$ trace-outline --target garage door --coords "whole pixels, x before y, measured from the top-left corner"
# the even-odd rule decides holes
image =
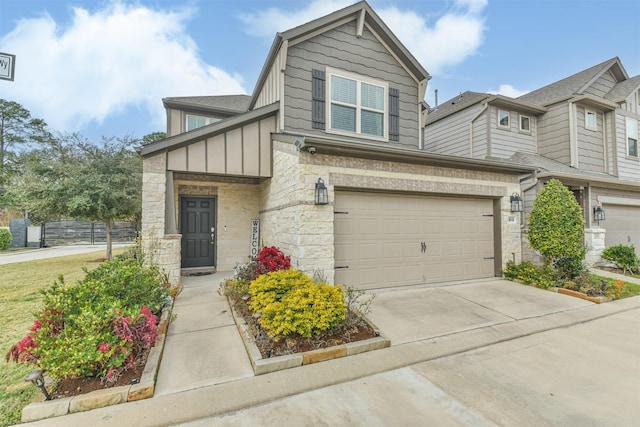
[[[352,192],[336,192],[335,207],[335,253],[336,283],[363,289],[464,280],[494,276],[493,202],[488,199],[434,197]]]
[[[620,244],[625,245],[633,244],[636,248],[640,248],[640,207],[636,206],[632,206],[605,204],[603,206],[606,214],[605,221],[600,225],[606,229],[605,240],[605,246],[608,247]]]

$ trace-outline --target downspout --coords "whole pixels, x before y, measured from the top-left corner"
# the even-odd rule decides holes
[[[469,124],[469,155],[472,159],[473,157],[473,125],[476,120],[488,109],[488,103],[484,103],[482,108],[471,120]]]
[[[424,132],[423,109],[422,107],[424,98],[426,94],[427,85],[428,79],[423,79],[425,80],[420,81],[418,85],[419,90],[417,107],[418,109],[418,117],[419,125],[418,123],[419,135],[419,149],[422,150],[424,149],[424,140],[425,136]]]

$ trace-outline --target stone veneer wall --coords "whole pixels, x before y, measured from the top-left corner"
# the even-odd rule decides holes
[[[521,216],[510,212],[509,194],[520,191],[518,177],[514,175],[369,160],[299,152],[289,143],[274,141],[273,169],[274,177],[263,185],[263,201],[261,213],[264,244],[278,246],[292,256],[292,265],[310,274],[319,268],[332,284],[334,277],[334,252],[333,207],[335,187],[368,190],[408,191],[432,194],[453,194],[490,197],[500,201],[500,224],[502,243],[502,265],[514,258],[519,262],[522,258],[521,233]],[[314,188],[318,178],[322,178],[329,189],[329,205],[314,206]],[[508,217],[516,221],[509,224]]]

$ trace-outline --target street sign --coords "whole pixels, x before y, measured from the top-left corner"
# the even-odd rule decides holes
[[[0,79],[14,81],[15,63],[15,55],[0,52]]]

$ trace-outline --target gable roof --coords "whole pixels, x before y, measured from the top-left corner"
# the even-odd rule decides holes
[[[173,108],[185,110],[200,111],[207,113],[236,114],[246,112],[248,108],[251,97],[248,95],[222,95],[220,96],[200,96],[178,97],[168,97],[162,99],[165,108]]]
[[[265,82],[282,46],[285,41],[289,42],[314,35],[335,24],[347,22],[355,20],[362,23],[366,22],[376,33],[393,53],[419,81],[431,79],[430,75],[373,10],[367,2],[363,0],[352,5],[332,13],[276,35],[255,86],[249,108],[253,108],[261,89]]]
[[[431,124],[457,112],[479,103],[490,103],[499,106],[503,106],[507,108],[512,108],[535,115],[541,114],[547,111],[546,108],[531,104],[520,100],[497,94],[479,93],[478,92],[466,91],[440,105],[436,108],[428,112],[426,120],[426,124]]]
[[[581,95],[590,85],[607,71],[611,71],[619,82],[629,78],[621,63],[618,56],[608,60],[563,79],[528,93],[517,98],[519,100],[528,102],[539,105],[548,105],[556,101],[575,95]]]
[[[612,89],[605,97],[607,100],[618,103],[624,102],[629,95],[635,91],[640,89],[640,75],[639,75],[623,81],[616,84]]]

